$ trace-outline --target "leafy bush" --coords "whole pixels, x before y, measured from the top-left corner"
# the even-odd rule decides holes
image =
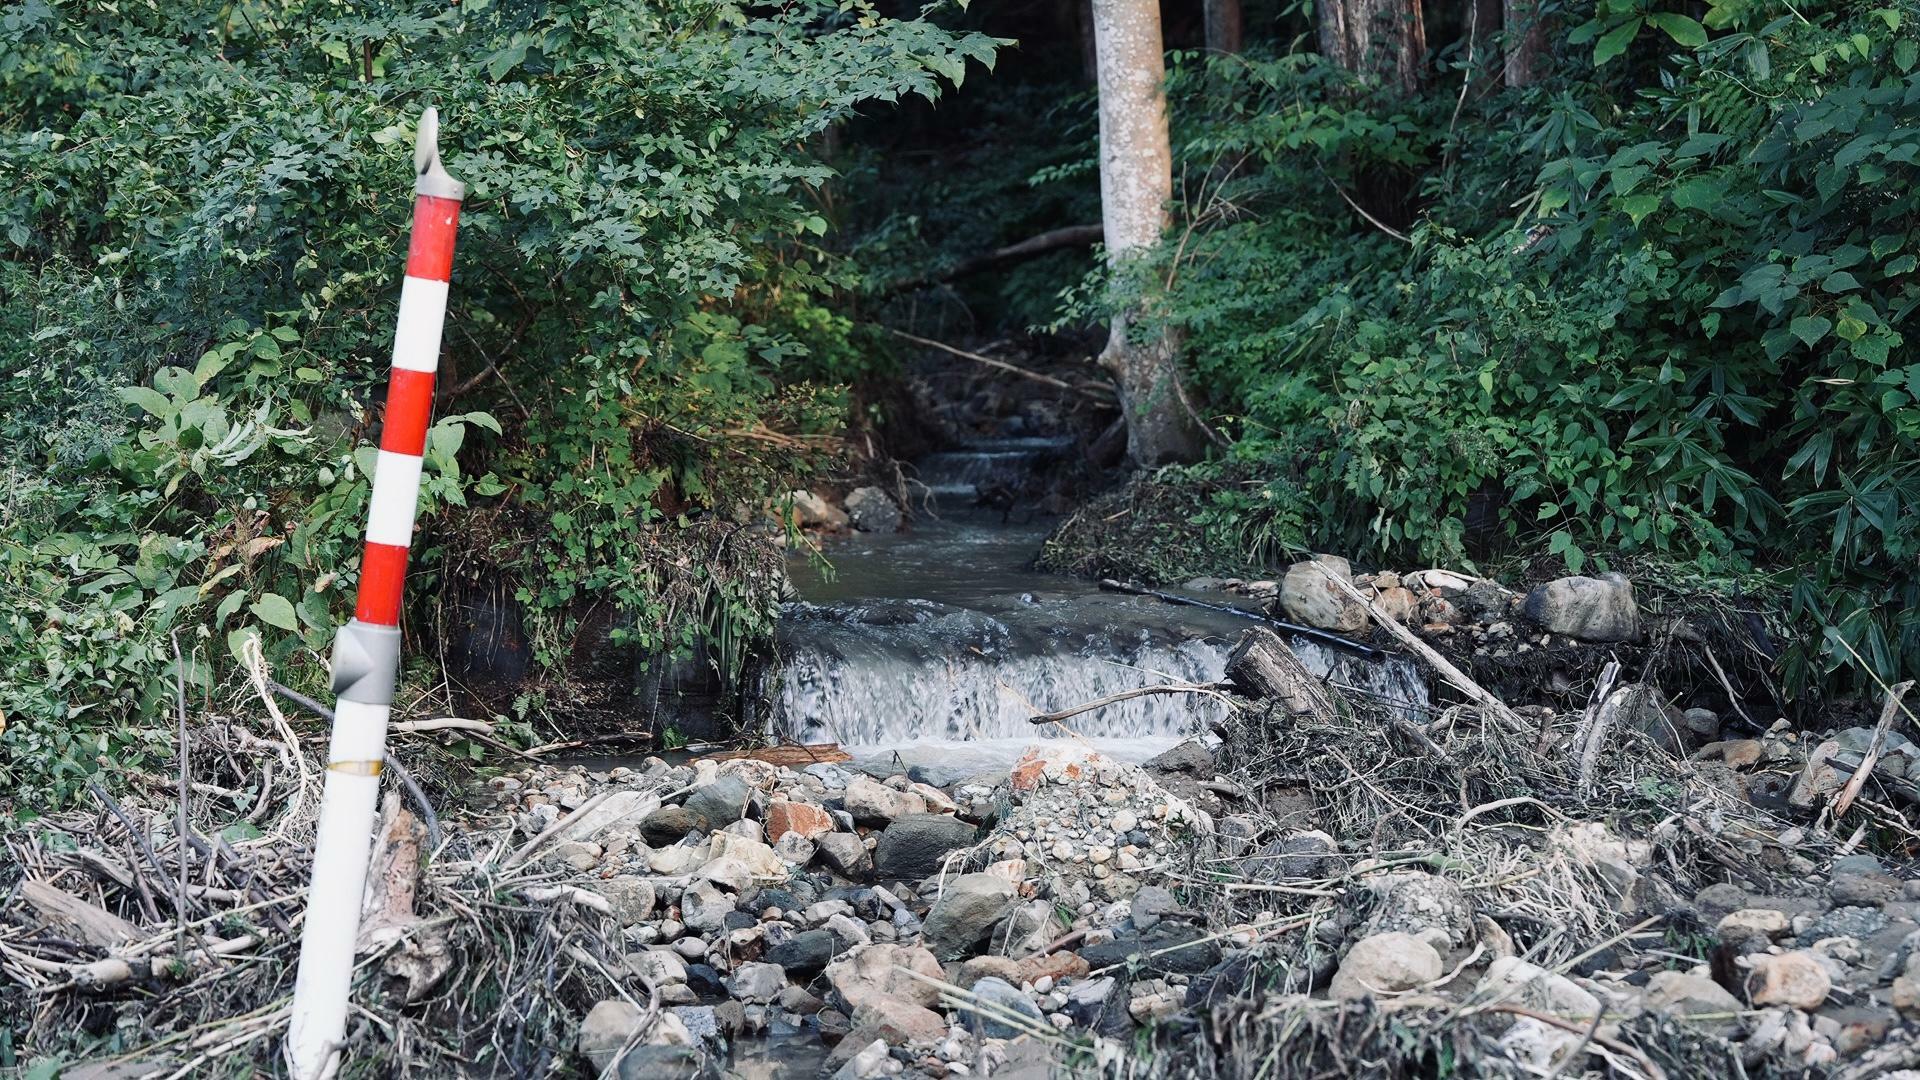
[[[425,104],[439,104],[449,170],[468,183],[414,568],[421,596],[450,565],[484,563],[522,581],[521,598],[550,622],[589,594],[619,601],[642,645],[668,649],[717,624],[736,638],[765,632],[773,593],[768,580],[725,580],[689,539],[706,518],[750,515],[828,452],[844,399],[830,384],[858,362],[849,329],[822,306],[843,274],[817,245],[826,227],[812,194],[830,175],[808,146],[863,104],[936,93],[973,59],[991,63],[994,41],[882,16],[864,3],[805,2],[779,7],[635,0],[569,6],[415,2],[90,5],[32,1],[0,8],[0,296],[0,450],[4,450],[0,707],[11,726],[0,748],[0,785],[13,797],[63,796],[111,760],[136,765],[161,739],[147,724],[167,694],[171,628],[262,634],[277,658],[313,657],[348,609],[409,210],[411,123]],[[211,689],[226,644],[187,636],[188,678]],[[674,605],[663,574],[699,583],[700,605]],[[481,525],[514,521],[507,541]]]
[[[1569,13],[1583,47],[1540,86],[1485,95],[1368,96],[1312,54],[1186,60],[1174,73],[1176,135],[1188,189],[1167,259],[1142,279],[1153,309],[1187,330],[1192,364],[1245,461],[1302,499],[1303,541],[1324,549],[1456,562],[1494,550],[1550,550],[1576,572],[1614,553],[1643,553],[1714,569],[1794,568],[1793,604],[1807,624],[1832,628],[1787,660],[1796,687],[1852,664],[1852,648],[1882,674],[1920,664],[1919,492],[1920,368],[1908,352],[1920,300],[1919,79],[1914,7],[1716,5],[1704,22],[1606,0],[1599,11]]]

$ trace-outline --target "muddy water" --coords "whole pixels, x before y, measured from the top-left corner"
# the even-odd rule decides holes
[[[1168,681],[1208,682],[1221,678],[1228,652],[1247,620],[1160,601],[1101,592],[1095,584],[1028,570],[1051,523],[1003,523],[1000,512],[969,509],[971,484],[998,479],[1037,460],[1044,451],[1023,441],[1010,446],[988,446],[926,463],[941,481],[934,517],[896,535],[858,535],[827,543],[821,560],[797,556],[789,569],[802,600],[784,611],[778,633],[784,668],[775,728],[783,737],[808,742],[834,741],[860,756],[897,753],[909,764],[938,764],[958,769],[1007,762],[1035,738],[1085,738],[1122,759],[1141,760],[1207,728],[1226,706],[1207,695],[1161,695],[1134,699],[1037,729],[1028,718],[1141,686]],[[1293,643],[1305,663],[1336,681],[1384,697],[1424,705],[1427,691],[1417,671],[1401,659],[1372,664],[1305,642]]]

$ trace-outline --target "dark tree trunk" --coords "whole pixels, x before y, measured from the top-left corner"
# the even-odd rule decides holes
[[[1547,46],[1545,17],[1540,13],[1538,0],[1504,0],[1504,81],[1508,87],[1524,87],[1538,80]]]
[[[1392,87],[1406,94],[1413,94],[1420,85],[1426,46],[1425,28],[1419,0],[1321,0],[1318,35],[1321,53],[1370,83]]]
[[[1205,45],[1209,51],[1226,54],[1238,54],[1243,45],[1243,29],[1241,0],[1204,0]]]

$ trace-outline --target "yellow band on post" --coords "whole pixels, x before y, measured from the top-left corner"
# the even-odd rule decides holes
[[[384,762],[377,760],[372,761],[348,761],[332,762],[327,765],[328,770],[355,775],[376,777],[380,775]]]

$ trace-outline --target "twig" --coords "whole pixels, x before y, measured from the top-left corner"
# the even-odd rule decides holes
[[[1578,790],[1583,799],[1590,797],[1592,788],[1592,774],[1597,762],[1599,752],[1607,738],[1606,703],[1612,694],[1621,666],[1617,660],[1610,660],[1603,669],[1576,733],[1574,747],[1579,759]]]
[[[615,794],[615,790],[608,790],[591,797],[570,813],[559,819],[510,855],[502,864],[504,869],[511,869],[521,864],[543,844]]]
[[[896,329],[888,328],[890,333],[906,340],[1036,381],[1061,389],[1091,397],[1101,397],[1084,387],[1074,385],[1063,380],[982,355]]]
[[[184,902],[188,881],[188,802],[190,795],[190,749],[187,728],[187,714],[182,655],[178,643],[178,627],[170,632],[174,665],[175,698],[179,763],[176,826],[179,843],[177,894],[181,901],[176,910],[176,954],[185,958],[187,949]]]
[[[1612,1037],[1603,1036],[1595,1032],[1592,1037],[1593,1042],[1631,1058],[1640,1066],[1651,1080],[1666,1080],[1666,1074],[1649,1056],[1639,1049]],[[1481,1011],[1499,1012],[1525,1017],[1578,1034],[1587,1034],[1587,1028],[1556,1016],[1518,1005],[1504,1004],[1491,1004],[1483,1007]]]
[[[426,734],[438,731],[451,730],[490,735],[495,731],[494,725],[485,721],[456,717],[441,717],[397,722],[392,725],[392,731],[396,734]]]
[[[1761,727],[1745,710],[1727,674],[1722,667],[1712,649],[1702,643],[1701,648],[1718,680],[1727,693],[1732,708],[1752,727]]]
[[[1318,561],[1309,563],[1340,591],[1363,607],[1375,623],[1429,664],[1446,680],[1483,708],[1519,728],[1525,728],[1524,722],[1500,699],[1480,686],[1434,649],[1388,614],[1351,584]]]
[[[128,831],[134,842],[148,862],[158,873],[161,881],[167,881],[166,869],[143,831],[135,826],[128,814],[105,790],[97,781],[90,780],[87,787],[94,795],[122,824]],[[169,897],[178,912],[184,913],[184,896],[172,893]],[[135,874],[140,873],[136,867]]]
[[[1904,697],[1914,684],[1912,679],[1895,685],[1888,691],[1882,713],[1876,725],[1860,764],[1833,802],[1831,820],[1837,822],[1851,807],[1878,761],[1883,743]]]
[[[1062,721],[1078,715],[1124,701],[1150,695],[1187,693],[1211,695],[1226,700],[1231,700],[1223,690],[1223,684],[1168,683],[1130,689],[1112,694],[1058,711],[1040,714],[1030,717],[1029,722],[1036,725]]]

